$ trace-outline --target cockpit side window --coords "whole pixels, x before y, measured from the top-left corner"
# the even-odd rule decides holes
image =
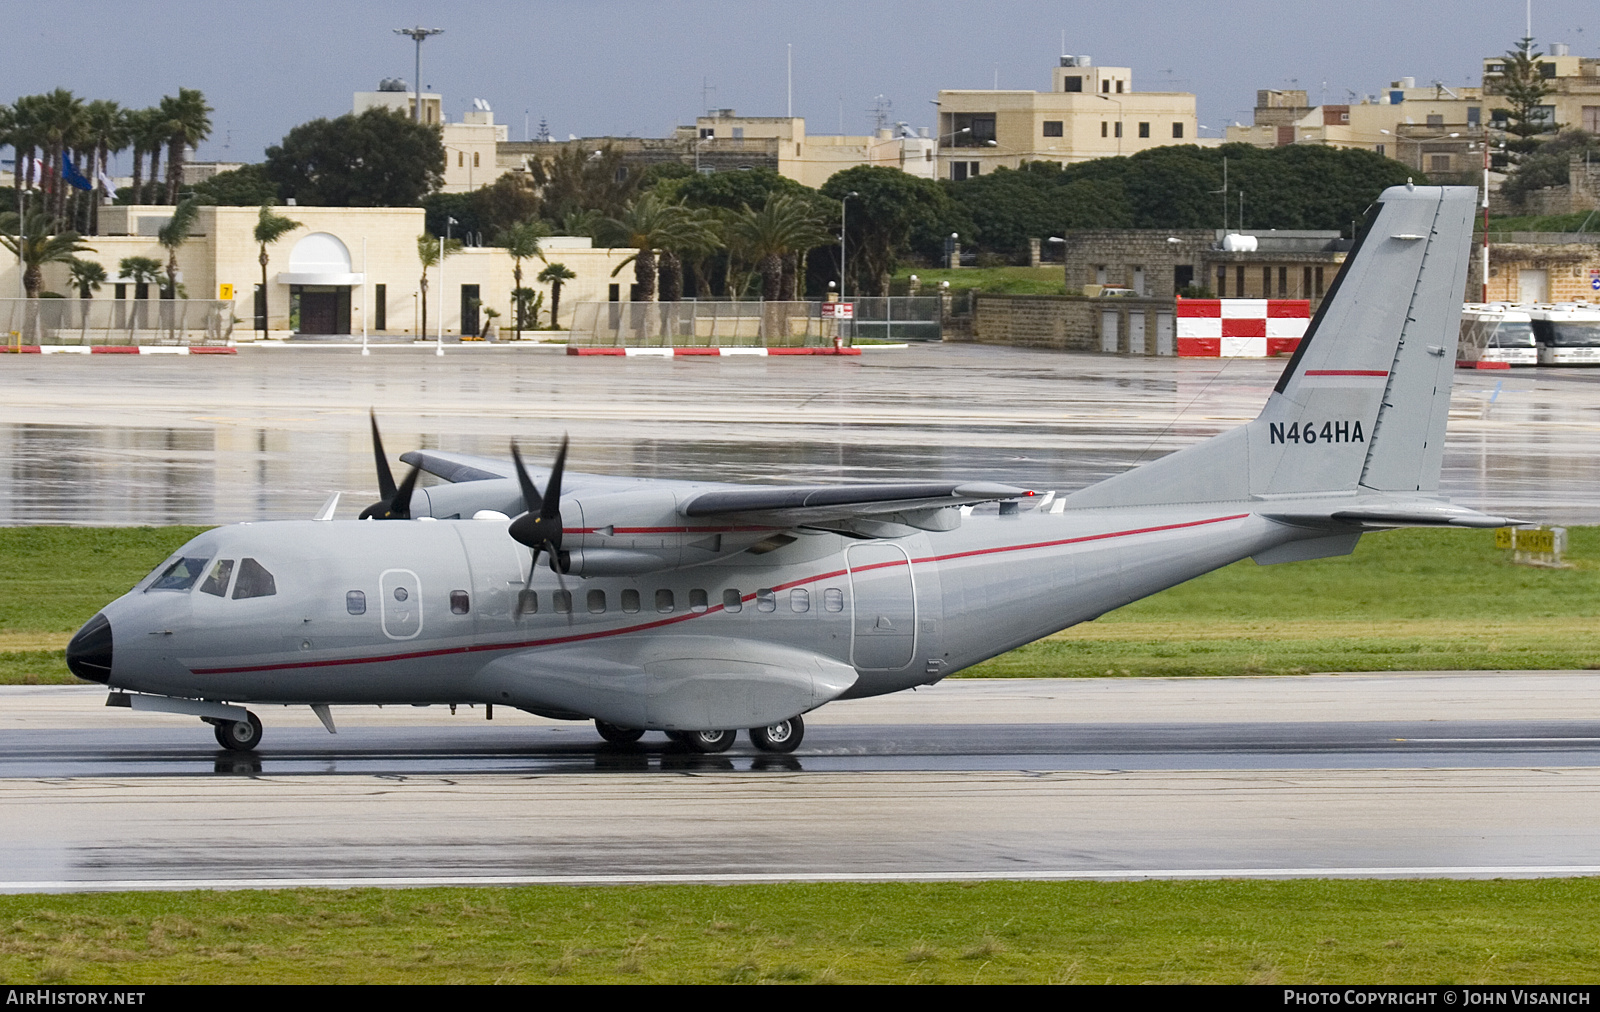
[[[225,598],[234,566],[234,560],[219,560],[212,568],[210,573],[199,588],[202,592]]]
[[[176,560],[169,565],[146,590],[158,590],[189,591],[205,570],[210,557],[184,557]]]
[[[271,574],[255,560],[251,558],[244,558],[241,563],[232,596],[233,600],[272,596],[276,594],[275,580]]]

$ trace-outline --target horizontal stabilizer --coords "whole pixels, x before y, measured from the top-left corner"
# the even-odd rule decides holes
[[[1392,505],[1376,503],[1369,506],[1331,510],[1327,512],[1302,512],[1262,513],[1268,519],[1295,526],[1334,529],[1343,528],[1384,529],[1402,527],[1434,527],[1493,528],[1519,525],[1526,522],[1506,517],[1490,515],[1473,510],[1443,503],[1399,503]]]

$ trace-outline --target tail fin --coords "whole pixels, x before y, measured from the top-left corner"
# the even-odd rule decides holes
[[[1217,501],[1341,491],[1413,492],[1437,490],[1468,259],[1476,191],[1466,187],[1413,187],[1409,185],[1384,191],[1356,245],[1258,418],[1245,426],[1097,484],[1068,498],[1071,507]]]

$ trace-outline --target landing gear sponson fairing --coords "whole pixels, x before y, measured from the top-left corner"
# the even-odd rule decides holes
[[[374,429],[382,499],[362,515],[399,523],[316,521],[232,525],[201,534],[83,627],[67,649],[72,671],[112,688],[109,704],[192,714],[214,725],[224,747],[252,749],[262,733],[246,704],[309,704],[332,732],[331,706],[363,704],[499,704],[557,718],[592,719],[607,740],[630,741],[658,729],[704,752],[725,749],[743,727],[760,749],[789,750],[801,740],[803,714],[833,700],[878,695],[934,682],[973,664],[1243,558],[1269,564],[1349,554],[1363,532],[1405,526],[1494,527],[1511,521],[1451,505],[1437,494],[1475,190],[1405,186],[1384,191],[1346,265],[1259,417],[1247,425],[1059,499],[1005,486],[940,482],[872,486],[754,487],[564,474],[565,445],[550,471],[448,453],[414,452],[402,458],[453,482],[424,490],[392,480]]]

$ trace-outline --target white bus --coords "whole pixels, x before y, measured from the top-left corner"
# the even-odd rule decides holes
[[[1539,361],[1529,308],[1499,303],[1485,304],[1467,304],[1463,307],[1458,348],[1458,363],[1464,366],[1481,362],[1503,363],[1513,366],[1535,365]]]
[[[1600,307],[1581,304],[1567,304],[1532,308],[1529,314],[1536,342],[1539,364],[1583,364],[1600,365]]]

